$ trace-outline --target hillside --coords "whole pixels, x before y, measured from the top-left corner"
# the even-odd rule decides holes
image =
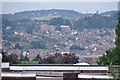
[[[7,18],[5,17],[9,18],[14,19],[30,18],[35,19],[48,19],[56,17],[59,17],[57,16],[71,19],[74,19],[79,18],[84,16],[84,15],[78,12],[71,10],[64,10],[56,9],[52,9],[50,10],[41,10],[29,11],[25,11],[12,14],[3,14],[3,17]]]
[[[94,29],[94,28],[115,28],[117,22],[117,16],[118,16],[118,14],[117,11],[108,11],[108,12],[101,13],[99,14],[99,13],[94,13],[94,14],[90,13],[89,14],[81,14],[81,13],[72,10],[62,10],[62,9],[50,9],[50,10],[34,10],[34,11],[23,11],[23,12],[18,12],[13,14],[2,14],[2,19],[3,19],[3,25],[5,21],[5,24],[8,24],[8,23],[6,23],[6,19],[8,22],[11,23],[11,25],[7,25],[7,26],[13,26],[13,24],[15,24],[14,26],[20,26],[21,27],[21,25],[23,25],[22,27],[25,26],[25,27],[29,27],[30,25],[28,26],[27,25],[25,26],[25,24],[28,24],[29,21],[32,20],[30,23],[31,24],[31,22],[35,25],[38,25],[38,24],[36,24],[36,22],[41,24],[43,21],[44,23],[49,24],[50,23],[51,26],[51,24],[53,25],[56,24],[55,27],[56,25],[65,25],[65,24],[70,24],[71,26],[70,26],[72,29],[82,30],[87,28],[93,28]],[[23,23],[21,23],[21,25],[16,24],[17,22],[19,23],[25,19],[27,19],[26,23],[24,22],[25,24],[23,25]],[[58,19],[54,19],[54,18],[62,18],[61,21],[58,21]],[[50,23],[52,19],[52,22],[56,22],[53,24],[53,23]],[[65,21],[68,21],[65,23]],[[31,27],[33,27],[32,24]],[[68,19],[68,20],[65,20]],[[36,20],[38,20],[36,21]],[[101,23],[103,23],[101,24]],[[62,21],[62,22],[61,21]],[[61,23],[60,23],[61,22]]]
[[[114,39],[115,35],[114,31],[117,21],[117,12],[114,13],[114,12],[97,13],[91,14],[93,13],[86,14],[82,14],[78,12],[71,10],[57,10],[54,9],[50,10],[44,10],[28,11],[20,12],[12,14],[2,14],[2,37],[4,42],[3,43],[3,49],[11,50],[13,49],[17,50],[16,53],[16,54],[20,54],[19,53],[17,49],[22,50],[20,49],[27,51],[29,50],[30,54],[30,59],[33,59],[37,54],[41,54],[42,55],[41,57],[45,56],[49,56],[49,54],[57,52],[57,51],[64,52],[66,51],[74,53],[77,55],[81,56],[82,55],[94,54],[96,56],[101,55],[107,49],[114,47]],[[67,26],[67,30],[65,27],[61,27],[61,25]],[[13,51],[11,51],[7,53],[11,53]],[[110,16],[105,16],[108,15]]]
[[[117,11],[109,11],[101,13],[101,15],[105,16],[109,16],[113,15],[117,13]]]

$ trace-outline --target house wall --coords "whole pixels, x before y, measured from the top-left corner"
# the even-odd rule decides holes
[[[80,73],[64,73],[63,76],[63,80],[117,80],[115,79],[110,78],[108,79],[109,78],[102,79],[104,78],[98,78],[100,79],[96,78],[97,79],[93,78],[88,78],[86,75],[86,78],[79,78],[78,75]]]
[[[88,78],[85,79],[81,78],[77,79],[73,78],[65,78],[62,80],[118,80],[116,79],[86,79]]]
[[[2,80],[36,80],[36,77],[2,77]]]

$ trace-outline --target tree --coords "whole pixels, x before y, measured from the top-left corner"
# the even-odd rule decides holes
[[[12,64],[16,64],[18,61],[18,55],[17,55],[13,53],[11,54],[10,54],[8,58],[9,62],[14,63]]]
[[[116,26],[116,30],[115,30],[116,32],[115,45],[117,45],[113,48],[106,51],[106,54],[103,54],[103,56],[99,58],[98,59],[98,64],[101,65],[110,65],[108,66],[116,65],[120,65],[120,16],[118,20],[118,25]],[[120,78],[120,73],[118,73],[114,75],[116,78]],[[111,73],[112,75],[112,72]],[[113,71],[113,73],[114,73],[114,72]]]
[[[71,53],[69,54],[65,53],[64,56],[64,64],[75,64],[79,62],[78,60],[80,59],[74,54],[76,53]]]
[[[116,36],[115,41],[116,47],[120,48],[120,18],[119,16],[118,23],[118,24],[116,28]]]
[[[27,55],[25,55],[24,60],[25,61],[29,61],[29,59]]]
[[[8,62],[8,56],[7,52],[5,52],[2,50],[1,54],[2,52],[2,62]]]
[[[19,61],[29,61],[29,59],[26,53],[25,55],[21,54],[20,54],[20,58]]]
[[[48,64],[73,64],[78,63],[79,58],[74,54],[76,53],[69,53],[71,54],[66,53],[62,55],[61,53],[57,53],[54,55],[49,56],[46,58],[42,59],[41,63]]]
[[[33,49],[45,49],[46,47],[45,42],[41,40],[42,41],[35,41],[31,42],[31,45]]]
[[[6,27],[11,25],[10,20],[9,20],[6,18],[2,18],[2,28],[6,28]]]
[[[26,32],[29,34],[33,34],[33,29],[31,28],[26,28]]]
[[[13,53],[12,52],[9,56],[7,53],[8,52],[4,52],[2,49],[2,55],[3,59],[2,57],[2,62],[10,62],[14,64],[18,62],[18,55]]]
[[[86,50],[84,48],[76,45],[74,45],[70,47],[70,50]]]
[[[40,63],[45,64],[54,64],[54,59],[53,61],[54,56],[50,55],[52,56],[48,56],[47,58],[43,58],[40,62]]]
[[[64,63],[63,59],[64,61],[64,56],[63,58],[62,54],[58,53],[56,53],[54,57],[54,63],[57,64],[63,64]]]
[[[102,54],[104,55],[100,57],[98,61],[98,64],[101,65],[110,65],[114,64],[115,65],[116,64],[117,66],[118,62],[117,53],[118,53],[116,49],[117,48],[113,48],[105,51],[107,52],[104,54]]]
[[[20,54],[20,58],[19,61],[24,61],[24,55],[22,54]]]
[[[106,51],[106,54],[105,54],[101,57],[98,59],[98,64],[101,65],[120,65],[120,57],[119,59],[120,55],[120,18],[119,16],[118,23],[118,24],[115,31],[116,31],[115,45],[117,45],[115,47]]]
[[[65,24],[64,23],[64,19],[61,17],[56,17],[58,18],[53,18],[49,20],[49,24],[52,25],[56,25],[57,26]]]
[[[32,60],[35,61],[41,61],[41,58],[39,54],[37,54],[37,56]]]
[[[65,19],[64,21],[64,25],[67,25],[71,27],[72,25],[70,20],[69,19]]]
[[[15,45],[15,49],[21,49],[21,47],[18,43],[16,44]]]

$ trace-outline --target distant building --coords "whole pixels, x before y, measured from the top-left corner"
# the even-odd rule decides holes
[[[61,26],[61,31],[65,32],[69,32],[70,31],[70,27],[65,25],[61,25],[60,28]]]
[[[11,31],[11,26],[7,26],[6,29],[10,29]]]
[[[55,26],[51,25],[49,27],[49,32],[54,32],[55,30]]]
[[[55,30],[55,26],[51,25],[50,26],[46,24],[44,24],[40,26],[42,32],[54,32]]]

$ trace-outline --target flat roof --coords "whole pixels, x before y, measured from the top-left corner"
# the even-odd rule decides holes
[[[103,79],[113,79],[113,77],[108,75],[96,75],[84,74],[80,74],[79,73],[78,78],[90,78]]]
[[[43,78],[48,79],[46,78],[50,79],[51,78],[51,79],[56,78],[54,79],[58,78],[56,79],[60,78],[60,79],[64,77],[47,77],[38,76],[35,78],[40,79],[38,78]]]
[[[9,68],[9,63],[2,63],[2,68]]]
[[[34,73],[9,73],[5,72],[7,73],[2,73],[1,76],[4,77],[36,77],[36,74]]]
[[[10,70],[32,70],[30,71],[35,70],[108,70],[108,67],[102,66],[97,66],[99,67],[95,66],[10,66]]]
[[[90,66],[93,67],[91,66],[96,67],[106,67],[108,66],[98,65],[81,65],[69,64],[10,64],[10,66],[83,66],[88,67]]]
[[[59,26],[64,28],[65,26],[65,28],[68,27],[69,29],[69,26],[63,25]]]

